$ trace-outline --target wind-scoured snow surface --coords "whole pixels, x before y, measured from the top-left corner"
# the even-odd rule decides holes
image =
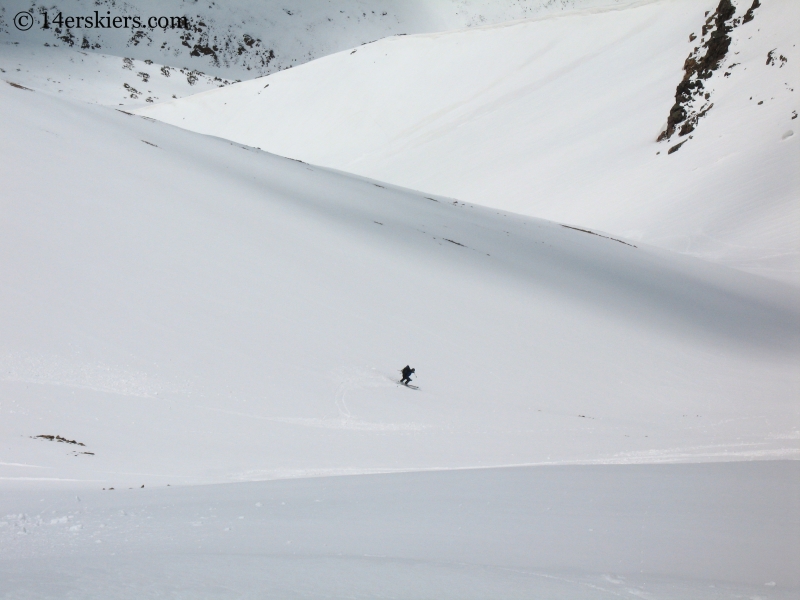
[[[800,3],[780,0],[736,2],[734,17],[725,23],[732,41],[718,69],[707,79],[696,109],[702,115],[688,135],[657,143],[666,126],[687,59],[705,55],[719,1],[673,0],[591,8],[465,31],[389,38],[261,79],[144,109],[142,113],[189,129],[231,139],[286,156],[465,201],[609,232],[634,243],[638,240],[800,286],[800,180],[797,166],[800,162],[800,74],[795,22],[800,21]]]

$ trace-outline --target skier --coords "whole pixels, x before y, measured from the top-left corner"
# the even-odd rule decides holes
[[[415,373],[415,369],[407,365],[407,366],[403,368],[401,372],[403,377],[401,380],[401,384],[407,385],[411,382],[411,374]]]

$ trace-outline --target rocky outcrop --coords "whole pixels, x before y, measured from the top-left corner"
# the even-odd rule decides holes
[[[711,94],[705,84],[722,65],[727,55],[731,42],[730,33],[739,25],[753,20],[755,11],[760,5],[760,0],[754,0],[748,11],[741,18],[735,19],[736,8],[730,0],[721,0],[713,14],[706,13],[707,18],[702,27],[700,44],[691,51],[684,64],[684,76],[676,88],[675,101],[669,113],[665,130],[659,135],[658,141],[668,140],[677,133],[679,137],[686,136],[695,130],[700,119],[712,109]],[[697,35],[691,34],[690,41],[697,39]],[[679,145],[672,148],[671,153],[678,149]]]

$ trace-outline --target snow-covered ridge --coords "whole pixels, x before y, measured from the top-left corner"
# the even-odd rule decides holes
[[[0,49],[0,598],[402,598],[410,600],[795,599],[800,597],[800,411],[800,289],[779,282],[656,247],[635,237],[573,221],[548,221],[277,156],[249,145],[172,127],[124,107],[224,85],[228,80],[196,70],[206,53],[177,69],[155,60],[10,41]],[[790,83],[795,54],[752,32],[753,20],[736,28],[769,45],[765,63],[741,36],[730,41],[743,63],[731,73],[732,89],[704,77],[715,104],[684,137],[693,141],[670,155],[655,140],[682,74],[670,38],[700,14],[694,3],[640,2],[635,10],[587,10],[560,18],[475,28],[464,34],[397,37],[316,61],[331,68],[292,80],[285,70],[219,99],[214,89],[188,103],[219,128],[269,123],[279,140],[282,124],[268,114],[274,106],[313,152],[337,142],[345,153],[378,139],[361,157],[384,156],[388,137],[401,167],[464,179],[467,192],[493,190],[489,198],[514,199],[512,184],[529,185],[528,198],[569,200],[596,193],[573,207],[584,220],[619,207],[607,187],[614,178],[634,219],[671,217],[682,233],[715,220],[748,258],[769,239],[779,250],[792,215],[774,191],[793,190],[791,134],[772,140],[787,102],[776,82]],[[760,221],[735,212],[748,197],[776,214]],[[502,3],[432,1],[423,6],[502,9]],[[750,82],[760,94],[748,105],[730,91]],[[416,367],[413,387],[398,383],[403,364]],[[649,153],[670,166],[660,173],[641,160]],[[673,179],[698,188],[686,197],[676,194]],[[758,27],[776,12],[759,7],[754,17]],[[558,9],[569,1],[517,4]],[[430,164],[407,162],[417,149]],[[525,153],[524,136],[542,145]]]
[[[295,0],[287,2],[242,0],[202,3],[185,0],[62,0],[46,5],[32,0],[11,0],[0,7],[0,41],[73,48],[164,64],[230,79],[245,79],[280,71],[332,53],[392,35],[439,31],[495,23],[584,6],[623,5],[631,0]],[[151,17],[183,17],[188,28],[79,28],[53,25],[43,30],[43,11],[47,12],[51,23],[60,12],[62,17],[87,15],[138,16],[144,24]],[[28,31],[18,31],[12,19],[20,11],[30,11],[36,18],[36,24]]]
[[[233,140],[283,155],[419,190],[605,232],[633,243],[642,242],[800,285],[800,197],[798,115],[800,109],[799,55],[793,24],[800,19],[800,3],[776,0],[754,8],[751,1],[736,2],[725,65],[701,81],[713,105],[696,124],[681,140],[693,140],[675,152],[676,142],[660,143],[687,58],[709,35],[719,1],[672,0],[619,6],[614,10],[587,10],[457,32],[390,38],[257,80],[142,109],[141,113],[188,129]]]

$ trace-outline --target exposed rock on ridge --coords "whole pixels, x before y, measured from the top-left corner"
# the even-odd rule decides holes
[[[658,136],[658,141],[668,140],[677,132],[679,136],[686,136],[695,130],[699,120],[711,110],[714,104],[710,100],[711,94],[704,84],[719,69],[726,57],[731,43],[730,33],[739,25],[753,20],[755,11],[760,5],[760,0],[754,0],[747,12],[738,19],[734,19],[736,8],[730,0],[720,0],[716,10],[706,20],[702,28],[701,43],[689,55],[684,64],[684,77],[676,88],[675,103],[670,110],[666,129]],[[693,33],[689,38],[692,42],[697,37]],[[671,150],[677,150],[678,145]]]

